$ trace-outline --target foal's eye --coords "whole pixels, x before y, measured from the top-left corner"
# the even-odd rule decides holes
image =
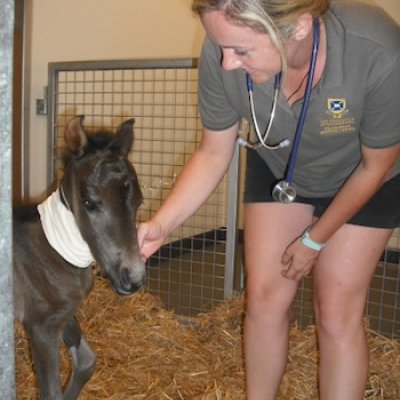
[[[89,211],[94,211],[96,208],[96,204],[93,202],[89,200],[84,200],[83,204],[84,204],[85,209]]]

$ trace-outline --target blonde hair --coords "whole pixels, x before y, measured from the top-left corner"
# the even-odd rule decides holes
[[[314,17],[320,17],[329,7],[330,0],[193,0],[192,5],[192,10],[200,16],[206,12],[215,11],[220,11],[233,23],[249,27],[259,32],[268,34],[272,42],[280,54],[282,65],[282,71],[284,77],[286,75],[287,65],[285,49],[283,42],[284,38],[289,36],[299,16],[305,13],[309,13]]]

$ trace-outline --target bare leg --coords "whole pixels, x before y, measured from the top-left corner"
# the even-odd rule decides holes
[[[391,234],[392,230],[370,228],[346,224],[329,241],[328,245],[322,252],[314,269],[315,295],[315,311],[317,320],[320,351],[320,400],[362,400],[368,376],[368,347],[363,320],[367,291],[379,258]]]
[[[244,343],[246,370],[247,400],[271,400],[275,398],[286,366],[288,349],[288,311],[296,293],[298,282],[284,278],[281,274],[282,268],[281,259],[284,250],[312,221],[312,208],[307,205],[298,204],[286,205],[270,203],[266,204],[254,203],[245,206],[245,261],[247,272],[247,309],[244,328]]]

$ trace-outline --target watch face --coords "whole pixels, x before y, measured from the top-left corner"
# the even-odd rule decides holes
[[[294,188],[288,182],[283,180],[283,181],[278,182],[274,187],[272,192],[272,196],[275,201],[282,203],[291,203],[295,200],[296,196],[296,192]]]

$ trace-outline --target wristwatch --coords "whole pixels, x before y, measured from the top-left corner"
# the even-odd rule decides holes
[[[316,251],[320,251],[326,244],[327,243],[321,243],[317,242],[310,238],[309,232],[310,228],[307,228],[301,237],[301,241],[303,245],[311,249]]]

